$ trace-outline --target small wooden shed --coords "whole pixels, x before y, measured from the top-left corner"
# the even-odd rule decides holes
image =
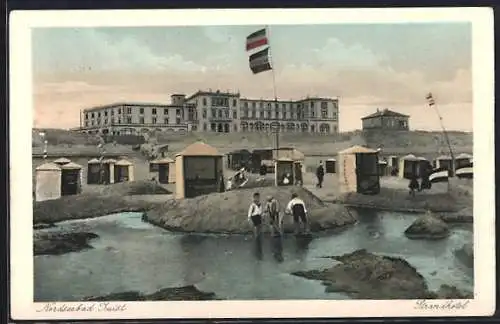
[[[294,168],[294,160],[288,157],[281,157],[275,161],[275,186],[283,186],[292,185],[295,183]]]
[[[408,155],[402,157],[399,161],[399,177],[402,178],[407,179],[411,179],[414,177],[418,177],[419,161],[416,156],[412,154],[408,154]]]
[[[336,173],[336,159],[332,158],[325,160],[325,173],[332,173],[330,174]]]
[[[114,166],[114,183],[123,182],[134,181],[134,168],[133,163],[125,159],[121,159],[115,163]]]
[[[387,161],[383,160],[379,160],[378,163],[379,171],[379,175],[382,176],[386,176],[387,174],[387,165],[388,165]]]
[[[64,157],[61,157],[57,159],[52,163],[54,163],[60,166],[67,164],[71,162],[72,161]]]
[[[61,197],[61,183],[62,171],[59,165],[49,162],[50,163],[45,163],[39,166],[35,169],[35,201],[43,201],[48,200],[57,199]]]
[[[338,179],[341,192],[352,192],[364,194],[378,194],[380,191],[380,182],[378,164],[378,151],[358,145],[339,152],[338,155]]]
[[[449,174],[449,176],[453,176],[453,161],[451,157],[446,155],[441,155],[435,159],[435,163],[436,169],[444,169],[448,170]]]
[[[209,145],[202,142],[197,142],[190,145],[176,155],[175,159],[176,179],[176,199],[190,198],[211,193],[224,191],[223,155],[219,153],[217,149]]]
[[[465,153],[460,153],[455,159],[455,169],[459,169],[470,165],[472,160],[472,155]]]
[[[93,158],[87,162],[87,184],[99,184],[99,179],[100,175],[101,165],[99,160],[95,158]]]
[[[174,183],[175,181],[175,161],[167,157],[165,157],[160,159],[150,162],[156,164],[156,169],[158,173],[158,181],[163,184]]]
[[[72,162],[70,162],[61,166],[61,195],[64,196],[71,195],[75,195],[81,193],[82,175],[82,166]]]

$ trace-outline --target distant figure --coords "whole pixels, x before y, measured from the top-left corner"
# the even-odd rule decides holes
[[[223,176],[223,174],[221,171],[219,174],[219,192],[225,192],[225,180]]]
[[[286,207],[285,212],[292,215],[295,228],[295,234],[297,235],[301,233],[300,225],[302,224],[304,228],[303,231],[304,233],[308,234],[309,232],[308,216],[304,201],[298,197],[297,193],[293,193],[292,198]]]
[[[267,174],[267,169],[266,165],[263,164],[260,166],[259,173],[262,177],[263,176]]]
[[[422,177],[420,186],[420,190],[431,189],[432,185],[429,179],[429,177],[432,171],[432,168],[429,164],[427,167],[423,169],[422,173]]]
[[[409,186],[409,190],[410,188],[409,194],[414,197],[415,195],[415,191],[418,190],[419,190],[419,184],[416,176],[414,174],[411,179],[408,188]]]
[[[283,231],[282,226],[282,219],[279,206],[279,202],[272,196],[271,195],[267,197],[266,209],[266,214],[267,214],[269,218],[269,222],[271,229],[271,235],[274,236],[282,235]]]
[[[298,185],[302,186],[303,184],[302,170],[302,166],[300,163],[296,163],[295,166],[295,181],[296,185]]]
[[[229,192],[232,188],[232,179],[233,178],[229,177],[227,183],[226,188]]]
[[[318,182],[317,185],[317,187],[322,188],[322,185],[324,177],[325,172],[322,161],[320,161],[320,163],[316,170],[316,174]]]
[[[288,173],[286,173],[283,178],[282,182],[285,186],[286,185],[290,184],[290,174]]]
[[[253,200],[249,208],[247,218],[248,216],[248,221],[253,225],[254,235],[256,238],[260,236],[261,227],[262,223],[262,219],[263,209],[260,200],[260,193],[257,192],[253,194]]]

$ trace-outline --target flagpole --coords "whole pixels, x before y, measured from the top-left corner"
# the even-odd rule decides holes
[[[264,26],[266,27],[269,49],[269,55],[272,69],[271,70],[272,74],[273,88],[275,102],[275,106],[276,105],[278,101],[276,84],[275,71],[275,67],[272,54],[271,43],[271,37],[270,29],[268,25]],[[276,127],[278,128],[275,131],[275,137],[276,155],[277,159],[279,156],[279,135],[280,127]]]
[[[453,175],[454,173],[454,166],[455,160],[448,134],[445,128],[443,123],[443,119],[437,107],[436,106],[435,101],[431,93],[429,93],[426,98],[428,101],[428,105],[433,108],[438,116],[440,123],[447,145],[449,149],[451,160],[451,171]],[[450,192],[450,184],[448,180],[448,189]]]

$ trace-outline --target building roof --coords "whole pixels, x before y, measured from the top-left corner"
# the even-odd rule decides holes
[[[60,157],[62,158],[59,158],[52,162],[59,164],[64,164],[69,163],[72,161],[64,157]]]
[[[68,170],[78,170],[82,169],[82,166],[72,162],[66,164],[61,166],[61,169]]]
[[[293,162],[294,160],[290,158],[286,157],[282,157],[278,159],[278,161],[283,162]]]
[[[462,153],[460,154],[455,158],[458,159],[472,159],[472,155],[466,153]]]
[[[411,161],[417,161],[418,159],[415,155],[411,154],[407,154],[409,155],[404,156],[401,158],[402,160]]]
[[[163,158],[154,160],[149,163],[156,164],[167,164],[172,163],[175,161],[167,157],[165,157]]]
[[[50,162],[49,162],[41,165],[36,168],[36,171],[60,171],[61,169],[62,168],[58,165],[54,163]]]
[[[212,90],[206,91],[198,90],[198,91],[191,95],[186,98],[185,100],[188,101],[199,96],[206,95],[214,95],[221,96],[234,97],[238,97],[240,96],[239,92],[235,93],[229,92],[223,92],[219,90],[213,91]]]
[[[97,159],[95,158],[94,158],[90,160],[86,163],[91,164],[97,164],[101,162]]]
[[[109,164],[113,164],[117,163],[117,160],[113,159],[106,159],[101,162],[103,163]]]
[[[421,157],[417,157],[418,160],[423,161],[428,161],[428,159],[424,157],[420,156]]]
[[[378,164],[387,164],[387,161],[381,160],[380,161],[379,159]]]
[[[376,112],[361,118],[362,120],[372,118],[385,116],[390,117],[409,117],[409,115],[407,115],[392,111],[388,109],[384,109],[382,110],[377,110]]]
[[[188,146],[182,151],[175,156],[178,156],[180,155],[185,156],[222,156],[215,147],[213,147],[200,141],[192,144]]]
[[[451,160],[451,157],[446,155],[442,155],[438,157],[437,156],[436,160]]]
[[[251,154],[251,152],[249,150],[245,149],[238,149],[240,150],[235,150],[228,153],[228,155],[237,154]]]
[[[133,165],[133,163],[127,160],[123,159],[120,160],[115,163],[116,166],[129,166]]]
[[[346,149],[339,152],[337,153],[342,154],[347,154],[366,153],[377,153],[377,151],[369,148],[358,145],[355,145],[351,147]]]
[[[330,158],[325,161],[336,161],[336,159],[334,158]]]

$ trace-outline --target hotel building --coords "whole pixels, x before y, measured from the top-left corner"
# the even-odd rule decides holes
[[[77,131],[94,134],[111,134],[115,135],[134,134],[156,131],[194,131],[230,133],[231,132],[268,132],[278,129],[283,132],[337,133],[339,113],[338,98],[307,98],[295,101],[255,99],[242,98],[239,93],[215,91],[199,91],[188,97],[182,94],[175,94],[171,96],[171,103],[167,105],[161,104],[137,103],[119,103],[85,109],[81,113],[81,124]]]

